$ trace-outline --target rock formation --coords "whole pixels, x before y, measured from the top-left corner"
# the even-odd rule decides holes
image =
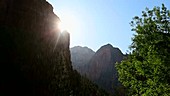
[[[0,0],[0,77],[1,75],[0,84],[0,96],[10,96],[14,95],[19,96],[54,96],[56,93],[61,95],[66,95],[70,94],[71,90],[71,83],[69,83],[71,79],[70,72],[71,74],[72,68],[70,59],[69,42],[69,34],[66,32],[61,34],[58,30],[57,25],[60,20],[53,12],[53,7],[49,3],[44,0]]]
[[[121,52],[118,48],[113,48],[112,45],[109,44],[102,46],[95,54],[90,61],[88,65],[89,65],[90,68],[93,68],[93,70],[89,69],[89,72],[95,73],[96,74],[90,77],[94,80],[98,79],[101,73],[101,72],[106,71],[106,69],[114,68],[114,65],[116,62],[120,62],[123,58],[123,54]],[[113,67],[111,67],[112,65]]]
[[[117,87],[119,84],[117,76],[117,71],[115,67],[115,63],[117,62],[121,62],[123,60],[123,56],[124,56],[122,52],[117,48],[114,48],[112,45],[109,44],[102,46],[95,54],[90,61],[87,68],[88,70],[86,74],[88,78],[91,78],[89,79],[95,82],[101,87],[111,92],[113,92],[113,87]]]
[[[0,77],[1,75],[0,82],[0,96],[93,96],[108,96],[107,93],[101,90],[95,85],[89,81],[85,78],[81,77],[76,71],[73,71],[71,63],[70,56],[69,44],[70,36],[68,32],[62,32],[61,34],[57,26],[60,21],[59,17],[53,13],[53,7],[49,3],[44,0],[0,0]]]
[[[73,69],[76,69],[79,73],[83,75],[84,74],[86,70],[84,70],[86,65],[88,64],[90,60],[93,56],[95,53],[94,51],[87,47],[76,46],[70,49],[71,55],[71,59],[73,67]]]
[[[108,44],[103,46],[94,54],[94,53],[91,55],[90,56],[91,52],[84,52],[85,50],[86,49],[81,47],[77,48],[77,47],[71,49],[72,62],[77,66],[79,66],[80,67],[75,67],[76,70],[78,70],[78,72],[83,73],[82,75],[87,77],[88,78],[92,81],[94,82],[102,88],[110,92],[110,93],[114,93],[115,96],[117,94],[114,91],[114,89],[118,88],[120,86],[120,82],[119,84],[117,76],[117,71],[115,67],[115,63],[117,62],[121,62],[123,60],[124,56],[122,52],[117,48],[114,48],[112,45]],[[86,58],[87,56],[92,57],[90,58]],[[87,54],[82,54],[85,53]],[[79,64],[81,65],[78,65]],[[82,65],[84,66],[81,66]]]

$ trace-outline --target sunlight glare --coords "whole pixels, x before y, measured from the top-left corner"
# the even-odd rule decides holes
[[[68,29],[64,23],[60,22],[58,23],[58,27],[60,31],[61,32],[68,31]]]
[[[73,15],[74,14],[69,14],[69,12],[65,12],[67,13],[61,14],[60,13],[59,17],[61,21],[58,25],[58,29],[59,28],[61,32],[66,31],[72,34],[73,33],[77,30],[78,27],[79,29],[79,26],[77,18],[76,19],[75,14]]]

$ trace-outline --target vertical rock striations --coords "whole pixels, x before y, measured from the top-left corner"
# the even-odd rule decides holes
[[[57,24],[60,20],[53,12],[53,7],[45,0],[0,0],[0,77],[1,75],[0,84],[0,96],[10,96],[14,95],[19,96],[53,96],[57,94],[61,96],[67,96],[72,92],[71,78],[70,74],[72,71],[70,58],[69,43],[69,33],[65,32],[61,34],[57,28]]]

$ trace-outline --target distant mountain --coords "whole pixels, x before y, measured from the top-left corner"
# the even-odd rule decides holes
[[[80,74],[84,74],[85,72],[84,68],[93,56],[95,53],[93,50],[87,47],[76,46],[70,49],[71,54],[71,58],[73,69],[76,69]]]
[[[80,67],[75,67],[76,70],[78,70],[78,72],[84,73],[84,77],[85,76],[90,79],[90,80],[94,82],[102,88],[112,93],[114,93],[114,89],[119,86],[120,86],[120,83],[118,82],[117,73],[115,66],[116,61],[117,62],[121,62],[123,60],[124,56],[124,55],[120,50],[119,48],[116,48],[111,45],[112,44],[108,44],[103,46],[95,53],[92,51],[84,51],[90,49],[86,47],[87,48],[80,47],[74,48],[74,53],[72,47],[71,52],[72,59],[71,59],[74,65],[72,66],[78,66]],[[84,56],[83,53],[86,53]],[[76,55],[75,53],[76,51]],[[78,49],[80,50],[77,50]],[[81,66],[82,65],[84,66]]]
[[[115,87],[119,86],[117,75],[117,72],[115,67],[115,63],[117,62],[121,62],[124,56],[122,52],[118,48],[114,48],[112,45],[108,44],[103,46],[102,46],[95,54],[91,59],[87,66],[87,70],[86,75],[88,78],[96,83],[101,87],[111,92],[112,90],[113,92],[113,87]]]

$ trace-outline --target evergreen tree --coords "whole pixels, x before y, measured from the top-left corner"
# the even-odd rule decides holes
[[[118,71],[119,77],[119,81],[126,87],[128,91],[128,95],[132,96],[170,96],[170,59],[169,61],[170,55],[170,12],[162,3],[162,7],[155,7],[151,10],[147,8],[146,9],[145,11],[142,11],[142,15],[141,17],[135,16],[131,22],[132,30],[133,31],[135,31],[134,37],[132,39],[132,43],[130,46],[131,52],[126,59],[116,66]]]

